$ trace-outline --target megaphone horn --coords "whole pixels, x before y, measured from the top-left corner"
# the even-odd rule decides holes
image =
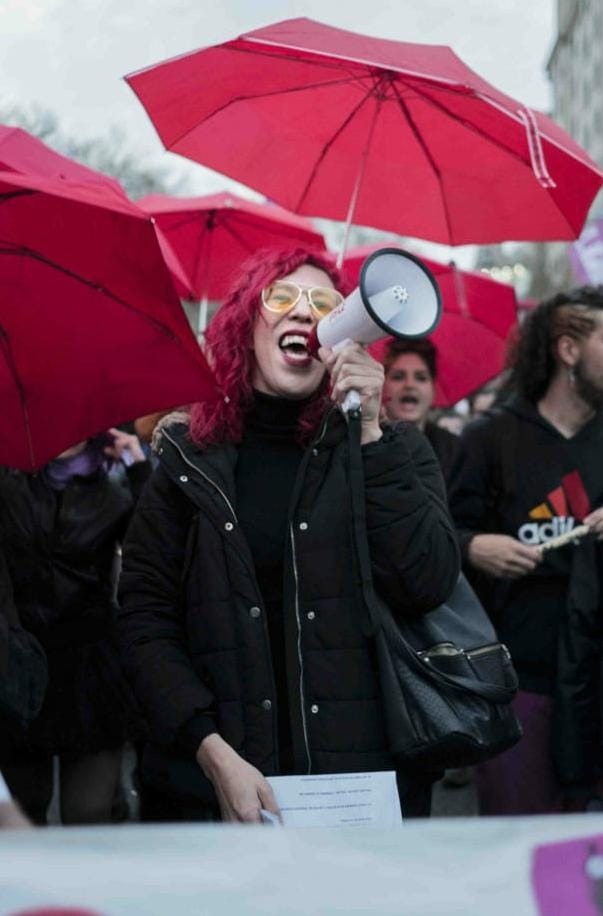
[[[338,350],[351,341],[367,344],[387,336],[399,338],[416,338],[426,336],[436,328],[441,318],[442,304],[439,287],[431,271],[414,255],[397,248],[382,248],[369,255],[362,265],[358,287],[335,309],[319,321],[312,331],[307,345],[311,355],[316,356],[320,347],[325,346]],[[357,409],[361,401],[357,394],[351,406],[349,396],[343,406],[344,410]]]

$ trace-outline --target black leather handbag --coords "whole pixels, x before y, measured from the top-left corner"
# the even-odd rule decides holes
[[[476,764],[513,746],[521,737],[521,727],[510,705],[517,690],[517,678],[507,649],[497,639],[486,613],[462,573],[447,603],[413,621],[395,620],[387,607],[381,603],[379,625],[375,635],[384,712],[391,752],[400,762],[426,769],[458,767]]]
[[[514,745],[522,737],[521,727],[511,707],[518,683],[508,650],[498,641],[493,627],[484,609],[462,573],[452,594],[446,603],[416,619],[395,618],[373,588],[365,522],[363,469],[360,447],[359,417],[351,416],[349,420],[350,462],[354,537],[365,603],[376,647],[384,715],[391,753],[400,766],[423,772],[476,764],[498,754]]]

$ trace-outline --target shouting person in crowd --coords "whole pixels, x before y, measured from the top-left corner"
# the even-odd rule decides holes
[[[53,789],[53,756],[60,757],[60,817],[64,824],[108,822],[120,773],[122,747],[126,738],[138,736],[140,725],[135,704],[122,668],[114,630],[116,554],[132,510],[135,495],[150,472],[137,438],[113,428],[108,434],[69,448],[36,475],[5,468],[0,473],[1,518],[0,531],[14,602],[21,625],[34,635],[45,650],[48,661],[48,687],[40,714],[25,729],[11,731],[10,739],[0,743],[0,767],[12,794],[35,824],[44,824]],[[117,470],[122,461],[129,465],[122,475]]]
[[[468,573],[510,651],[521,685],[515,708],[524,728],[524,738],[516,747],[479,768],[478,785],[483,814],[532,814],[583,808],[594,789],[600,745],[599,719],[600,711],[601,607],[603,579],[603,461],[603,287],[579,289],[544,302],[526,319],[515,349],[512,372],[506,390],[515,394],[498,409],[469,425],[463,435],[465,461],[450,500]],[[571,537],[580,525],[586,537]]]
[[[397,615],[418,615],[443,602],[455,585],[459,570],[458,546],[446,506],[441,471],[421,436],[410,426],[382,430],[378,424],[384,372],[359,344],[349,344],[338,354],[322,349],[318,360],[311,357],[306,343],[318,320],[342,303],[339,275],[322,255],[300,250],[261,253],[247,263],[239,281],[206,331],[206,347],[221,396],[216,403],[200,403],[171,423],[165,418],[155,436],[160,463],[141,498],[126,540],[121,585],[121,634],[127,664],[154,741],[142,761],[143,816],[182,819],[221,817],[226,820],[259,822],[262,808],[277,812],[267,775],[395,769],[386,739],[372,639],[366,636],[365,612],[352,544],[345,417],[339,407],[348,389],[358,390],[362,401],[362,459],[364,467],[367,536],[375,587]],[[404,816],[428,815],[432,783],[398,772]]]
[[[387,342],[384,356],[385,380],[383,390],[383,410],[389,422],[404,421],[415,424],[427,437],[440,463],[446,484],[449,487],[459,465],[462,449],[458,436],[428,420],[428,415],[434,401],[437,372],[437,352],[433,343],[426,338],[412,339],[392,339]]]

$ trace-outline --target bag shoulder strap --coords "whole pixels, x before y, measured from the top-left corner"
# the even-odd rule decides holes
[[[349,412],[348,417],[349,464],[353,543],[356,555],[359,579],[358,584],[362,592],[367,615],[363,622],[364,635],[371,636],[384,632],[390,647],[396,646],[399,654],[404,656],[406,663],[423,668],[425,664],[408,643],[391,615],[385,621],[380,602],[374,590],[371,562],[366,535],[366,517],[364,495],[364,475],[362,462],[360,412]],[[515,693],[515,687],[507,688],[492,684],[462,677],[452,677],[431,668],[429,673],[444,686],[479,695],[493,703],[508,702]]]
[[[363,621],[363,635],[371,636],[378,632],[383,626],[374,591],[371,563],[366,535],[366,515],[364,495],[364,473],[361,449],[361,416],[359,410],[347,413],[348,425],[348,435],[350,494],[352,521],[352,539],[357,561],[358,584],[363,596],[368,618]]]

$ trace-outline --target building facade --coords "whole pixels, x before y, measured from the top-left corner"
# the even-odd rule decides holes
[[[557,0],[557,38],[547,65],[547,69],[553,86],[554,108],[552,116],[590,155],[599,165],[603,164],[603,0]],[[603,195],[599,194],[591,215],[601,215],[603,211]]]
[[[553,92],[553,107],[552,116],[589,154],[599,165],[603,165],[603,0],[556,0],[557,24],[557,37],[547,64],[547,71],[551,80]],[[585,276],[577,276],[568,244],[555,244],[546,246],[543,264],[545,268],[544,285],[550,287],[550,291],[584,282]],[[593,203],[585,231],[593,227],[594,221],[603,217],[603,193],[601,191]]]

